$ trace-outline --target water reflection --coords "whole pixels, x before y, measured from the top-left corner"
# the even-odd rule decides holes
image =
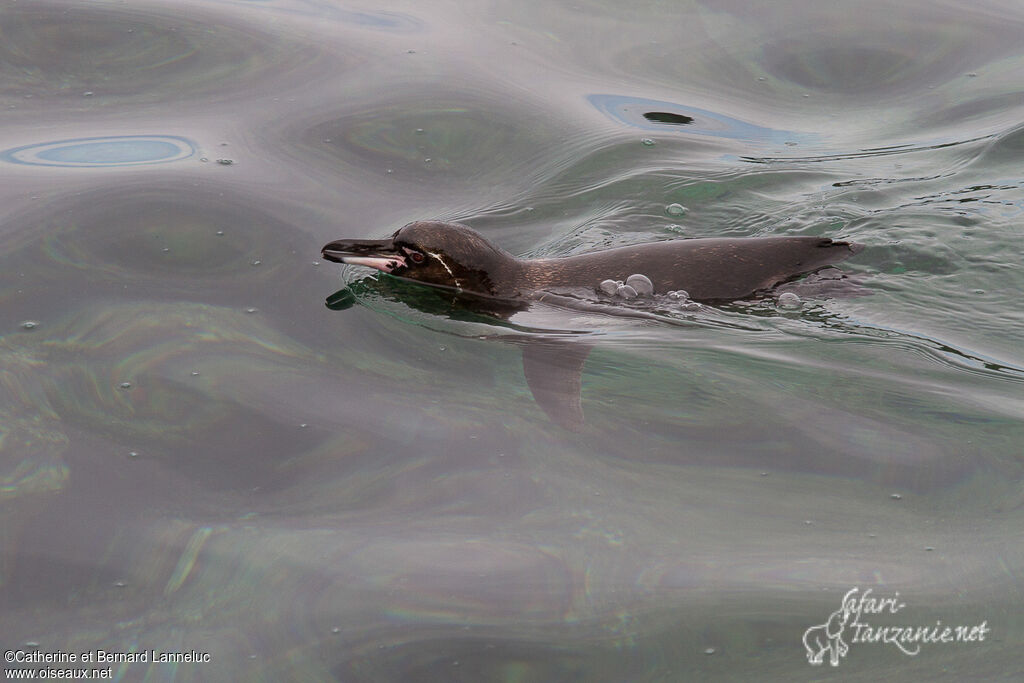
[[[687,124],[678,132],[758,142],[781,143],[797,141],[806,142],[813,141],[815,136],[783,130],[773,130],[711,111],[667,102],[618,95],[594,94],[588,96],[588,101],[605,115],[626,125],[652,131],[666,132],[674,130],[678,124]]]
[[[196,146],[187,139],[175,136],[155,136],[133,135],[128,136],[85,138],[57,141],[24,146],[0,152],[0,160],[13,163],[37,166],[85,167],[129,166],[172,162],[188,158],[196,153]]]

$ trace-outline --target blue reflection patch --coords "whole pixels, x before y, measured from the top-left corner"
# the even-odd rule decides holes
[[[630,126],[647,130],[664,132],[669,131],[726,138],[778,143],[798,140],[805,143],[809,136],[790,131],[770,129],[709,111],[668,102],[608,94],[592,94],[587,97],[588,101],[600,111],[612,119]],[[655,114],[649,118],[644,114]],[[693,121],[683,121],[686,117]]]
[[[37,144],[10,149],[0,153],[0,160],[18,164],[45,166],[76,167],[106,167],[166,163],[191,157],[197,152],[194,144],[187,139],[175,136],[149,136],[137,135],[73,139]]]

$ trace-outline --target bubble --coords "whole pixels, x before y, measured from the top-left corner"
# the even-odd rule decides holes
[[[261,260],[257,259],[255,261],[254,259],[251,263],[252,266],[258,266],[262,264]]]
[[[777,302],[779,307],[783,309],[794,310],[798,309],[802,307],[802,302],[798,296],[791,292],[785,292],[779,296]]]
[[[650,138],[643,138],[642,137],[641,142],[644,146],[653,146],[656,144],[654,140]]]
[[[671,216],[679,216],[684,215],[687,211],[686,207],[678,203],[672,203],[667,206],[666,209],[667,214]]]
[[[683,290],[676,290],[667,292],[667,297],[673,300],[685,301],[689,300],[689,295],[687,291]]]
[[[254,307],[250,307],[245,309],[245,312],[249,314],[253,314],[258,312],[258,309]]]
[[[132,384],[129,382],[123,382],[119,384],[119,388],[126,390],[132,388]]]
[[[617,288],[616,295],[625,299],[633,299],[637,297],[637,292],[632,286],[628,285],[622,285]]]
[[[626,280],[625,285],[632,287],[638,296],[648,296],[654,293],[653,282],[643,274],[632,274]]]
[[[232,165],[234,162],[234,160],[226,158],[220,158],[216,160],[216,164],[217,163],[221,165]]]
[[[136,451],[130,451],[127,455],[131,458],[137,458],[140,454]]]
[[[895,500],[900,500],[902,499],[902,495],[898,493],[892,493],[890,497]]]
[[[606,294],[611,296],[615,295],[618,288],[622,283],[610,279],[606,279],[599,284],[599,289]]]
[[[39,321],[27,320],[20,323],[20,327],[25,330],[32,330],[39,326]]]

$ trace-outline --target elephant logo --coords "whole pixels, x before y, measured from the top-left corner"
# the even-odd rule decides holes
[[[847,655],[849,647],[842,637],[843,633],[851,614],[851,606],[848,600],[849,595],[858,589],[854,589],[843,598],[841,608],[833,612],[825,623],[812,626],[805,631],[803,638],[808,661],[812,665],[818,666],[822,664],[827,652],[831,666],[838,666],[840,658]]]

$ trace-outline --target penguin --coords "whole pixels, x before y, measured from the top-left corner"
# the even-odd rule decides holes
[[[710,238],[658,241],[556,258],[521,259],[498,247],[467,225],[437,221],[416,221],[401,228],[388,238],[375,240],[336,240],[321,248],[324,259],[334,262],[371,267],[396,277],[471,296],[474,309],[506,317],[536,301],[552,300],[577,305],[592,296],[600,302],[601,292],[609,296],[608,281],[641,282],[650,296],[685,291],[689,300],[709,303],[733,301],[757,296],[779,285],[844,260],[862,250],[861,244],[809,236],[786,236],[747,238]],[[513,342],[522,347],[524,374],[535,400],[553,422],[570,431],[581,432],[584,422],[580,392],[583,366],[590,349],[589,344],[526,336]]]
[[[322,247],[323,258],[330,261],[371,267],[398,277],[481,296],[510,300],[537,300],[552,291],[587,289],[597,291],[604,280],[623,281],[638,273],[650,280],[654,295],[683,290],[691,300],[701,302],[732,301],[751,297],[787,281],[844,260],[863,249],[861,244],[809,236],[789,236],[742,238],[706,238],[660,241],[601,250],[565,257],[528,259],[515,257],[466,225],[436,221],[417,221],[402,227],[389,238],[377,240],[336,240]]]

